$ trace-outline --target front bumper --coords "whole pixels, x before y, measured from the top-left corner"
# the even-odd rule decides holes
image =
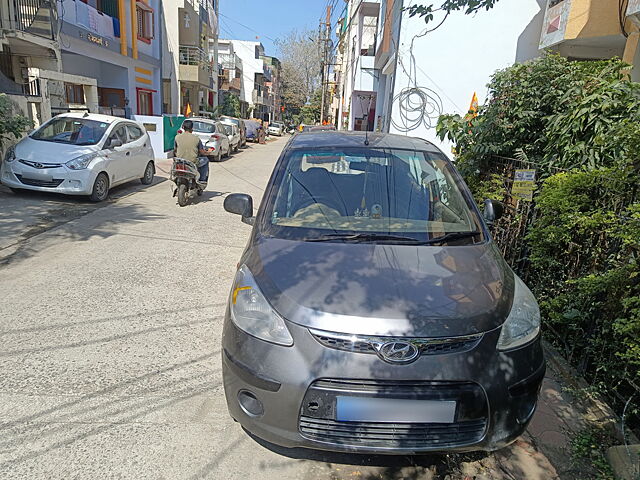
[[[52,168],[35,169],[16,160],[10,163],[3,161],[0,165],[0,183],[13,188],[76,195],[87,195],[91,194],[97,173],[90,169],[72,170],[63,165]]]
[[[222,340],[223,374],[226,399],[230,414],[249,432],[269,442],[288,448],[299,447],[323,450],[394,454],[414,454],[437,451],[492,451],[506,446],[522,434],[534,413],[538,394],[545,372],[545,367],[540,339],[512,352],[498,352],[495,347],[499,336],[499,329],[487,333],[474,349],[465,353],[422,356],[410,365],[393,365],[384,362],[374,354],[348,352],[325,347],[318,342],[306,328],[286,322],[295,341],[293,347],[276,346],[247,335],[232,324],[227,313]],[[346,422],[336,420],[336,397],[344,396],[355,397],[456,401],[455,423],[422,423]]]

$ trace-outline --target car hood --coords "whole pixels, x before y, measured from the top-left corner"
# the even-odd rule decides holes
[[[62,164],[67,162],[76,157],[99,150],[98,145],[79,146],[33,139],[27,136],[17,144],[15,148],[15,154],[17,159],[28,160],[42,163],[57,164]]]
[[[336,332],[369,335],[428,337],[460,336],[492,330],[504,322],[511,308],[514,279],[513,274],[492,242],[481,245],[447,247],[303,242],[260,237],[248,251],[245,261],[272,306],[287,320],[307,327]]]

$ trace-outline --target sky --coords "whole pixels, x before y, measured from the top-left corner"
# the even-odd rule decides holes
[[[327,0],[220,0],[220,37],[225,39],[256,40],[256,35],[264,46],[267,55],[277,56],[277,50],[274,44],[274,40],[283,37],[293,29],[302,30],[307,28],[317,30],[319,26],[320,18],[326,15]],[[329,0],[331,4],[336,3],[342,8],[344,4],[341,0],[337,2]],[[338,19],[336,14],[333,19]]]

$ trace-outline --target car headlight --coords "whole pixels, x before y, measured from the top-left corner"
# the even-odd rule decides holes
[[[13,162],[16,158],[15,152],[15,148],[16,147],[12,146],[8,148],[5,154],[5,161],[9,163],[9,162]]]
[[[230,304],[231,319],[236,326],[248,334],[271,343],[287,346],[293,345],[293,339],[283,320],[267,301],[257,285],[249,269],[244,264],[238,271],[235,278],[231,294]]]
[[[514,274],[515,285],[514,288],[514,296],[511,310],[506,320],[503,325],[497,346],[498,350],[510,350],[525,344],[534,339],[538,334],[540,330],[540,313],[538,303],[530,290],[518,276]]]
[[[92,160],[98,156],[98,152],[92,152],[94,153],[89,153],[75,158],[67,162],[66,165],[69,169],[75,170],[86,169]]]

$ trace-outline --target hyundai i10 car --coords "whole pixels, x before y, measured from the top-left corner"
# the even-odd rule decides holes
[[[459,174],[443,152],[424,140],[386,134],[323,132],[294,135],[279,158],[255,217],[250,196],[236,193],[225,198],[225,210],[238,214],[253,228],[230,291],[223,330],[222,349],[224,388],[229,412],[249,433],[279,446],[369,453],[412,454],[433,451],[492,451],[509,444],[522,434],[534,413],[545,368],[540,336],[540,312],[533,294],[504,261],[487,228],[501,213],[501,203],[487,201],[482,215]]]

